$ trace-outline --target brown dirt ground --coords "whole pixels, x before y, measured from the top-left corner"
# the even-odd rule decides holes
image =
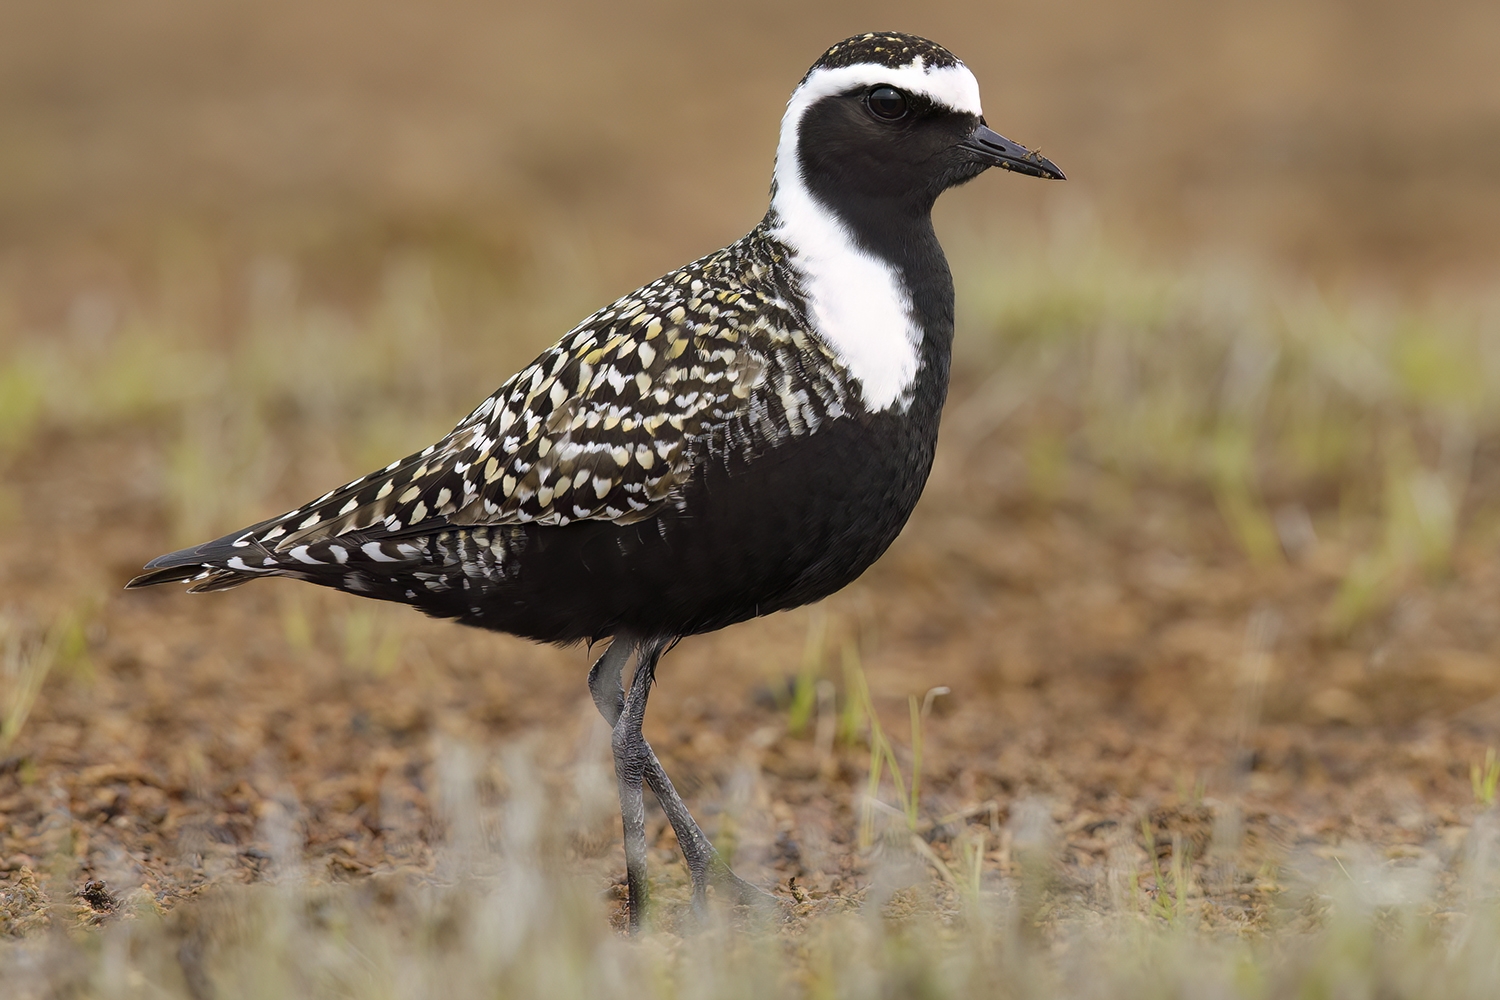
[[[905,752],[907,697],[945,684],[924,730],[923,836],[952,861],[958,837],[983,833],[991,871],[1014,870],[1018,816],[1050,815],[1062,887],[1082,900],[1110,891],[1106,869],[1136,872],[1149,893],[1157,886],[1149,850],[1191,858],[1210,910],[1235,918],[1267,907],[1279,888],[1274,865],[1352,844],[1365,844],[1394,863],[1450,863],[1477,811],[1467,769],[1500,739],[1500,571],[1486,542],[1460,552],[1450,577],[1408,581],[1394,603],[1348,635],[1332,633],[1325,621],[1346,557],[1328,542],[1275,566],[1254,566],[1235,547],[1209,496],[1135,485],[1075,467],[1062,496],[1045,502],[1014,485],[1020,461],[1006,436],[946,441],[923,505],[891,552],[858,583],[817,610],[788,613],[685,642],[664,663],[647,734],[710,831],[731,827],[747,875],[816,893],[849,893],[869,882],[870,856],[853,845],[868,755],[808,733],[788,734],[783,690],[803,665],[811,629],[826,627],[825,674],[844,694],[839,648],[856,641],[885,727]],[[218,883],[263,879],[278,858],[277,829],[305,839],[308,871],[317,878],[346,879],[389,869],[428,871],[445,830],[438,804],[445,747],[468,746],[485,762],[478,774],[492,798],[505,789],[507,764],[491,762],[495,748],[520,742],[543,781],[571,804],[567,822],[574,862],[591,866],[606,887],[621,869],[616,816],[579,794],[579,776],[607,774],[607,742],[584,691],[587,654],[543,648],[280,581],[190,598],[171,589],[124,593],[117,588],[144,558],[167,547],[165,515],[148,471],[161,461],[158,439],[138,429],[39,440],[8,466],[18,503],[0,541],[0,605],[16,620],[42,622],[47,611],[89,594],[83,648],[57,666],[20,738],[0,765],[0,895],[8,928],[20,930],[40,912],[37,893],[81,893],[102,879],[111,894],[142,885],[165,905]],[[681,893],[671,831],[654,813],[658,875]],[[95,886],[77,912],[94,920],[109,897]]]
[[[94,292],[144,312],[184,258],[237,274],[262,252],[289,256],[318,281],[378,284],[392,247],[461,244],[487,274],[546,253],[600,256],[601,286],[629,287],[736,232],[763,207],[775,127],[788,87],[826,43],[876,22],[952,40],[984,81],[993,123],[1052,154],[1074,178],[1050,189],[970,185],[944,211],[1035,234],[1037,218],[1096,214],[1108,233],[1184,256],[1226,247],[1304,273],[1415,285],[1489,281],[1500,244],[1493,3],[1105,3],[851,4],[654,5],[329,2],[83,4],[27,0],[0,8],[0,321],[47,335]],[[1105,895],[1110,868],[1157,882],[1149,851],[1191,853],[1210,904],[1229,916],[1275,897],[1271,862],[1360,842],[1396,862],[1448,863],[1476,811],[1467,769],[1500,739],[1500,567],[1491,530],[1465,530],[1450,574],[1404,581],[1393,601],[1348,635],[1329,629],[1325,609],[1355,555],[1328,538],[1275,565],[1252,565],[1235,546],[1211,495],[1074,467],[1055,497],[1030,492],[1020,432],[974,442],[948,434],[929,493],[895,548],[856,585],[826,603],[826,676],[844,693],[840,646],[856,642],[886,729],[906,745],[906,696],[947,685],[928,722],[922,815],[933,852],[950,860],[963,833],[984,831],[992,872],[1016,866],[1015,840],[1050,815],[1065,890]],[[304,839],[317,878],[433,865],[446,747],[477,747],[486,795],[500,796],[508,778],[493,749],[520,741],[569,809],[573,853],[606,883],[621,870],[616,817],[587,808],[606,750],[584,688],[585,652],[540,648],[277,581],[211,597],[118,590],[145,559],[174,545],[162,482],[172,434],[147,424],[44,433],[0,461],[0,608],[31,636],[74,608],[82,641],[52,673],[19,739],[0,761],[0,932],[23,930],[75,890],[86,920],[134,885],[169,903],[216,883],[258,880],[279,862],[278,829]],[[777,693],[801,667],[815,612],[794,612],[685,642],[666,660],[647,726],[658,752],[711,832],[732,821],[744,874],[825,894],[864,885],[871,861],[853,847],[867,753],[787,731]],[[327,486],[289,456],[277,497],[291,505]],[[658,876],[681,888],[669,830],[657,815]],[[1481,452],[1471,493],[1500,496],[1497,455]],[[224,283],[192,323],[233,326]],[[552,230],[598,235],[598,246],[535,247]]]

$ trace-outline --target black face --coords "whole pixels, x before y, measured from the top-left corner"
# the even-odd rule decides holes
[[[982,123],[978,116],[954,111],[927,98],[886,84],[856,89],[820,100],[805,113],[799,130],[799,155],[805,180],[813,194],[829,205],[868,200],[886,203],[891,210],[928,211],[941,191],[973,178],[990,166],[964,144]]]

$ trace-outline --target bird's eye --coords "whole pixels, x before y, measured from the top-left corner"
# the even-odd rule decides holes
[[[871,90],[866,98],[866,103],[872,114],[881,119],[891,121],[897,120],[905,116],[908,110],[908,101],[906,95],[899,90],[889,86],[880,86]]]

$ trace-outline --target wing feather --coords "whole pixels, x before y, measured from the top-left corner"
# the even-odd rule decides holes
[[[712,441],[730,422],[747,420],[772,367],[783,382],[791,372],[777,360],[777,347],[793,347],[787,328],[796,328],[785,304],[771,294],[741,285],[709,297],[689,266],[596,313],[499,388],[438,443],[335,490],[245,537],[282,553],[320,540],[353,535],[355,540],[438,529],[444,525],[562,524],[601,519],[627,524],[650,517],[678,494]]]

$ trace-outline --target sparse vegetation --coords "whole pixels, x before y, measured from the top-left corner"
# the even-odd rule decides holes
[[[1139,269],[1097,247],[1060,263],[1045,255],[1027,262],[999,261],[974,253],[967,267],[977,292],[966,300],[972,328],[991,329],[993,336],[966,341],[973,363],[993,373],[959,413],[961,431],[983,440],[1001,425],[1026,436],[1030,456],[1066,451],[1031,476],[1043,500],[1058,492],[1051,480],[1080,472],[1129,484],[1166,479],[1201,489],[1213,497],[1229,531],[1249,560],[1264,565],[1307,554],[1308,540],[1325,539],[1347,550],[1339,591],[1325,611],[1331,629],[1346,631],[1391,600],[1405,579],[1446,574],[1470,493],[1475,451],[1500,428],[1500,359],[1489,302],[1435,303],[1424,309],[1333,301],[1311,290],[1292,291],[1237,275],[1168,275]],[[1292,504],[1316,494],[1335,501],[1309,521]]]
[[[1470,765],[1471,784],[1476,802],[1486,807],[1494,805],[1498,788],[1500,788],[1500,762],[1497,758],[1495,748],[1486,748],[1483,764],[1475,763]]]
[[[1497,684],[1452,652],[1422,675],[1401,630],[1427,629],[1412,603],[1472,569],[1500,522],[1490,481],[1500,379],[1483,305],[1379,309],[1203,275],[1153,273],[1098,249],[1036,263],[959,245],[964,356],[919,549],[899,546],[872,584],[761,634],[759,652],[740,654],[735,635],[686,663],[660,697],[742,704],[705,680],[709,664],[736,663],[732,688],[768,671],[773,709],[717,708],[732,725],[696,724],[660,745],[674,766],[704,760],[694,792],[719,806],[711,829],[724,852],[758,865],[789,907],[787,925],[688,928],[666,826],[659,826],[657,927],[637,943],[616,937],[599,892],[614,871],[608,764],[571,724],[547,735],[552,764],[521,767],[492,748],[582,693],[578,661],[327,595],[258,587],[184,613],[248,614],[231,668],[221,638],[174,646],[187,624],[133,626],[93,568],[76,563],[44,589],[51,606],[78,608],[42,629],[7,618],[0,798],[14,818],[0,847],[7,983],[43,996],[219,996],[634,995],[954,996],[1003,989],[1012,996],[1321,995],[1466,996],[1488,979],[1495,914],[1483,818],[1500,776],[1494,757],[1423,787],[1423,800],[1373,833],[1284,834],[1261,777],[1300,766],[1286,722],[1310,711],[1322,727],[1414,718],[1381,694],[1381,684],[1409,681],[1454,712]],[[423,441],[526,353],[522,337],[491,344],[456,317],[533,329],[526,298],[454,298],[440,259],[404,262],[367,311],[344,314],[313,301],[277,300],[228,345],[151,315],[127,316],[105,342],[4,340],[0,380],[26,388],[1,411],[8,468],[104,434],[149,442],[138,506],[159,519],[119,559],[244,523]],[[1092,774],[1093,760],[1135,752],[1094,707],[1066,716],[1037,698],[1092,697],[1131,643],[1194,690],[1142,711],[1163,732],[1200,726],[1193,752],[1149,786]],[[1069,522],[1161,551],[1130,559],[1162,643],[1115,622],[1120,600],[1064,589],[1098,572],[1098,547],[1073,556],[1065,580],[1013,561],[1046,527]],[[974,594],[1056,589],[1066,624],[1048,641],[1075,659],[986,637],[968,652],[951,644],[980,613]],[[100,747],[142,746],[149,765],[118,761],[73,775],[66,741],[99,726]],[[981,532],[945,542],[942,512],[1023,526],[1001,551]],[[1226,619],[1222,644],[1169,646],[1179,616]],[[1253,585],[1224,598],[1180,564],[1220,562]],[[139,704],[149,740],[89,706]],[[320,378],[276,361],[292,352],[323,359]],[[1011,700],[1052,716],[995,718]],[[182,598],[130,598],[160,616]],[[1181,519],[1149,521],[1163,496]],[[1331,665],[1356,654],[1366,666],[1340,675]]]
[[[266,885],[218,889],[165,913],[158,900],[140,888],[116,897],[102,882],[89,882],[71,902],[49,896],[29,871],[6,893],[4,911],[13,940],[0,946],[9,996],[168,997],[488,997],[883,997],[888,995],[1136,998],[1209,995],[1256,1000],[1298,995],[1464,998],[1486,995],[1497,973],[1493,858],[1470,861],[1461,878],[1443,890],[1428,871],[1381,862],[1354,849],[1321,862],[1294,858],[1269,929],[1254,933],[1206,924],[1199,894],[1178,851],[1147,888],[1130,873],[1114,872],[1125,891],[1089,909],[1065,904],[1028,860],[935,881],[922,874],[920,853],[885,839],[870,857],[871,882],[857,893],[809,895],[793,886],[781,892],[784,914],[769,921],[718,910],[710,926],[691,928],[674,915],[633,941],[610,929],[595,887],[559,868],[547,801],[524,773],[524,754],[505,760],[513,790],[501,805],[473,814],[480,790],[450,789],[440,879],[393,872],[346,885],[311,882],[300,871],[296,838],[285,839]],[[24,932],[74,922],[90,928],[67,935]]]
[[[770,147],[788,84],[862,6],[724,7],[297,2],[88,5],[18,0],[0,6],[0,998],[905,998],[1479,998],[1500,982],[1500,665],[1500,315],[1490,282],[1497,239],[1492,4],[1278,5],[949,5],[934,13],[981,77],[995,127],[1047,149],[1073,178],[1040,191],[988,177],[941,203],[938,223],[959,283],[958,358],[937,466],[919,511],[886,559],[825,605],[682,643],[653,698],[649,738],[720,848],[787,907],[785,924],[719,910],[697,929],[668,823],[648,815],[656,910],[640,940],[621,934],[619,828],[607,738],[584,691],[584,652],[534,647],[304,587],[259,584],[209,599],[118,590],[144,558],[272,514],[426,444],[566,327],[612,296],[736,235],[763,210]],[[1200,237],[1276,261],[1280,276],[1195,252]],[[1091,209],[1136,249],[1125,251],[1087,223]]]
[[[6,616],[0,616],[0,760],[4,757],[19,736],[33,708],[49,673],[60,659],[77,659],[81,654],[79,628],[71,617],[65,616],[42,634],[30,634],[17,622]]]

